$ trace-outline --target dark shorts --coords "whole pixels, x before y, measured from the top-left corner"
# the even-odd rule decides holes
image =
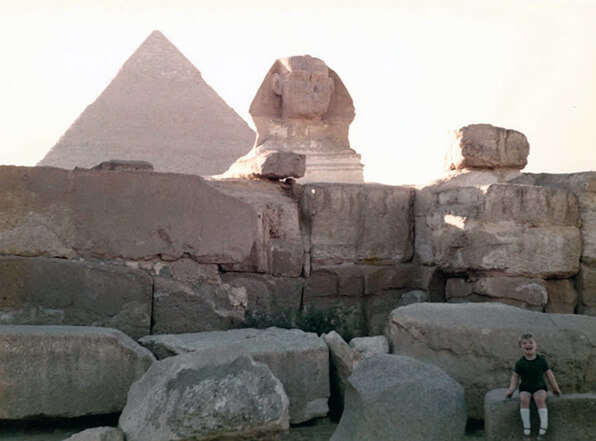
[[[540,390],[544,390],[546,393],[547,389],[547,385],[533,385],[521,384],[519,387],[519,391],[522,392],[528,392],[532,394]]]

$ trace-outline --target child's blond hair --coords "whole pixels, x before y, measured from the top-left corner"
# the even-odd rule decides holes
[[[524,333],[519,337],[518,342],[518,346],[521,346],[521,342],[524,340],[534,339],[535,341],[535,337],[534,334],[527,332],[529,333]]]

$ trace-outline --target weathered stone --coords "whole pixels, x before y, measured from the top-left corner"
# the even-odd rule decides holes
[[[410,291],[405,293],[401,295],[397,307],[404,306],[415,303],[427,302],[430,301],[430,295],[427,291],[416,290]]]
[[[564,190],[535,186],[504,184],[470,187],[454,187],[446,183],[420,190],[416,199],[416,253],[424,265],[438,265],[443,272],[460,274],[472,271],[499,272],[511,276],[538,277],[567,277],[578,273],[581,250],[577,201],[574,195]]]
[[[521,306],[531,309],[543,310],[549,299],[549,294],[547,288],[547,282],[541,279],[534,279],[515,277],[482,277],[480,278],[448,278],[446,286],[446,297],[447,301],[452,303],[474,301],[484,301],[491,302],[495,301],[516,306]],[[563,312],[561,311],[551,311],[554,312]]]
[[[166,335],[155,335],[143,337],[140,342],[151,350],[160,358],[189,352],[202,351],[209,348],[227,347],[239,343],[248,351],[255,360],[266,364],[283,384],[290,400],[290,416],[292,423],[298,423],[326,415],[328,410],[327,400],[329,396],[329,358],[327,345],[313,333],[308,333],[295,329],[288,330],[276,328],[269,328],[265,330],[249,329],[238,329],[190,334]]]
[[[188,283],[160,277],[155,277],[153,311],[153,322],[152,333],[156,334],[196,332],[228,329],[236,327],[244,322],[247,303],[246,289],[242,287],[233,287],[226,284]]]
[[[94,170],[125,171],[153,171],[153,165],[146,161],[115,160],[111,160],[107,161],[104,161],[97,165],[91,168]]]
[[[299,218],[299,213],[296,201],[289,196],[293,187],[292,184],[285,184],[280,182],[262,181],[225,181],[210,181],[216,188],[228,194],[249,204],[256,210],[259,221],[259,234],[249,258],[239,263],[220,265],[224,271],[234,271],[266,273],[279,277],[297,277],[302,275],[304,259],[304,249]]]
[[[249,111],[254,121],[257,133],[254,150],[289,151],[306,155],[306,172],[302,182],[363,182],[362,166],[359,155],[350,148],[348,137],[349,124],[354,120],[354,109],[351,97],[338,75],[321,60],[307,55],[278,59],[269,70],[252,103]]]
[[[103,326],[119,329],[134,338],[138,338],[149,333],[150,328],[152,293],[152,278],[143,271],[117,266],[59,259],[11,257],[0,257],[0,280],[2,280],[2,302],[0,302],[0,324],[27,325],[72,325]]]
[[[517,131],[493,126],[489,124],[473,124],[464,127],[454,132],[454,139],[450,150],[446,156],[445,165],[448,170],[482,168],[506,168],[523,169],[526,165],[529,152],[529,144],[525,135]]]
[[[258,213],[250,204],[222,193],[197,176],[152,173],[110,172],[87,170],[69,171],[45,167],[0,167],[0,192],[5,195],[0,204],[0,254],[8,255],[73,257],[88,256],[106,259],[117,258],[144,260],[159,256],[173,260],[185,255],[204,263],[231,263],[244,261],[250,255],[259,234]]]
[[[247,301],[243,326],[262,328],[270,326],[277,326],[285,328],[296,327],[304,284],[304,278],[277,278],[261,274],[239,273],[224,273],[221,278],[223,282],[233,287],[246,289]]]
[[[2,398],[0,402],[0,419],[19,419],[43,415],[47,417],[71,417],[119,412],[125,405],[127,392],[131,384],[143,374],[155,359],[150,352],[119,331],[107,328],[54,326],[8,326],[0,326],[0,363]]]
[[[230,167],[221,177],[226,178],[265,179],[271,179],[300,178],[305,175],[306,159],[305,155],[288,151],[253,149],[246,155],[236,160]]]
[[[189,258],[182,258],[177,260],[164,262],[160,261],[155,265],[151,269],[154,274],[166,277],[170,277],[182,281],[194,283],[200,282],[217,283],[221,282],[218,266],[215,264],[201,264]]]
[[[592,441],[596,432],[596,394],[592,393],[578,394],[564,394],[559,397],[555,397],[549,392],[547,398],[549,425],[547,439],[558,440]],[[490,391],[486,394],[484,403],[485,409],[485,440],[490,441],[517,441],[521,440],[522,424],[519,414],[519,398],[516,392],[512,399],[505,398],[506,389],[496,389]],[[534,406],[532,406],[531,415],[533,431],[537,432],[540,425],[539,419]]]
[[[345,410],[331,441],[371,440],[380,441],[406,440],[411,441],[460,441],[464,433],[466,422],[466,410],[463,388],[443,371],[435,366],[406,357],[387,354],[379,354],[366,359],[358,364],[348,382],[345,399]]]
[[[364,358],[361,354],[353,349],[345,342],[341,336],[334,331],[321,336],[329,348],[330,360],[330,381],[331,391],[330,404],[331,412],[341,416],[344,406],[344,398],[347,380],[356,366]]]
[[[555,373],[561,389],[567,393],[591,391],[596,387],[596,318],[578,315],[538,313],[496,303],[486,304],[452,304],[422,303],[398,308],[391,313],[387,331],[392,353],[407,355],[439,366],[465,387],[468,413],[471,418],[482,419],[484,395],[490,390],[508,384],[513,364],[521,355],[517,343],[519,335],[530,330],[536,335],[540,352],[545,354]]]
[[[550,280],[546,282],[546,285],[548,293],[548,303],[545,308],[545,312],[552,313],[557,313],[574,314],[578,301],[578,294],[572,281],[568,279],[562,280]]]
[[[311,184],[303,186],[300,205],[306,236],[312,264],[329,265],[347,262],[373,263],[377,265],[398,263],[409,261],[413,254],[413,213],[414,189],[404,187],[394,187],[372,184],[363,185],[331,184]]]
[[[578,173],[568,174],[525,174],[521,179],[534,185],[544,186],[554,188],[567,190],[575,194],[578,200],[581,221],[582,251],[582,262],[592,266],[596,266],[596,171]]]
[[[88,429],[78,433],[64,440],[65,441],[124,441],[124,435],[119,429],[112,427],[98,427],[96,428]]]
[[[358,337],[354,338],[349,342],[349,346],[361,354],[366,358],[376,354],[385,354],[389,353],[389,345],[387,339],[384,335],[376,335],[378,336],[364,337]]]
[[[154,31],[128,59],[108,86],[94,102],[90,104],[42,160],[39,165],[65,168],[90,167],[102,161],[114,158],[129,160],[146,160],[155,165],[156,170],[163,172],[185,173],[207,176],[223,172],[235,159],[249,151],[254,140],[254,132],[248,125],[205,81],[194,65],[159,31]]]
[[[579,277],[579,290],[581,294],[580,312],[587,315],[596,316],[596,268],[586,266],[582,265]]]
[[[222,348],[212,348],[168,358],[154,363],[140,380],[131,385],[126,405],[120,417],[119,426],[126,436],[127,441],[167,441],[248,440],[276,440],[280,431],[287,431],[289,426],[288,407],[288,398],[281,383],[266,365],[254,361],[239,345]]]

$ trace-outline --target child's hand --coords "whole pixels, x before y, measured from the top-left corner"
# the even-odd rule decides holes
[[[513,391],[509,391],[509,389],[506,393],[506,398],[511,398],[513,394]]]
[[[561,390],[559,388],[555,388],[553,391],[554,395],[557,396],[557,397],[561,395]]]

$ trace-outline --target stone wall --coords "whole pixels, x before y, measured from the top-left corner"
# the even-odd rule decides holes
[[[336,330],[347,337],[381,333],[389,312],[409,298],[405,294],[418,289],[432,302],[496,301],[547,312],[578,312],[596,316],[596,172],[556,176],[471,171],[421,189],[370,184],[295,184],[291,182],[256,180],[205,180],[197,176],[136,171],[7,167],[0,168],[0,276],[3,282],[0,324],[47,324],[111,326],[137,337],[151,333],[180,333],[244,327],[284,326],[320,332]]]

